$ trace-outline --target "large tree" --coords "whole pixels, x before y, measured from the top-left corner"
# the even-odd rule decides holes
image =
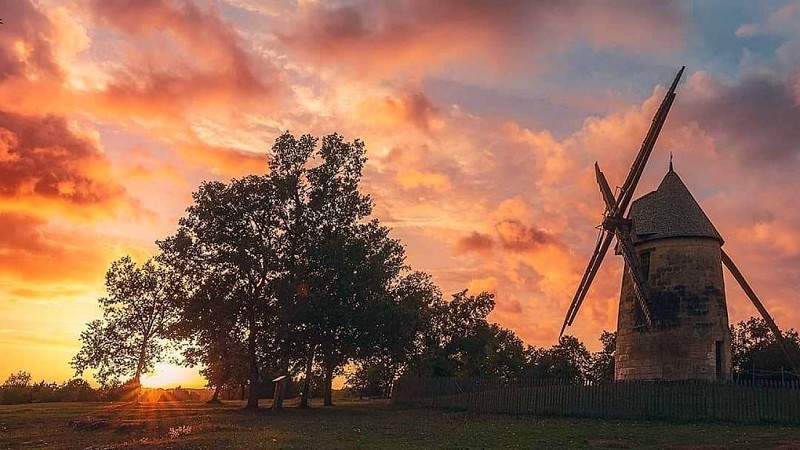
[[[282,271],[275,284],[279,303],[283,314],[278,330],[279,338],[287,342],[282,348],[286,354],[284,365],[289,366],[290,354],[301,355],[295,362],[306,375],[301,406],[307,406],[314,367],[321,367],[324,374],[324,404],[331,404],[331,387],[333,376],[365,346],[369,346],[370,330],[379,325],[368,312],[378,303],[391,301],[388,291],[390,284],[402,269],[404,257],[402,246],[388,235],[388,230],[375,220],[366,221],[372,209],[371,199],[359,190],[363,166],[366,160],[364,145],[361,141],[346,142],[340,135],[332,134],[319,140],[307,135],[297,138],[287,133],[277,139],[270,164],[270,175],[282,209],[278,216],[283,232],[280,258]]]
[[[250,386],[247,407],[257,408],[258,400],[263,342],[275,340],[275,323],[278,319],[278,306],[272,284],[281,269],[278,264],[280,230],[277,219],[279,209],[270,177],[266,175],[253,175],[226,183],[206,182],[193,194],[194,202],[180,221],[177,234],[159,242],[163,259],[182,276],[183,291],[180,320],[177,329],[183,337],[193,340],[201,346],[193,355],[204,365],[206,370],[219,378],[211,382],[218,386],[237,369],[233,364],[246,361]],[[244,348],[245,354],[234,354]]]
[[[148,372],[163,355],[170,337],[168,331],[176,316],[175,299],[176,293],[173,273],[164,266],[151,259],[138,267],[128,255],[112,263],[106,275],[106,287],[108,295],[98,300],[103,314],[102,318],[89,323],[80,336],[82,347],[71,363],[78,376],[88,369],[96,369],[95,378],[105,386],[129,379],[138,386],[142,374]]]
[[[391,326],[380,313],[395,306],[390,286],[403,267],[404,253],[400,243],[388,236],[389,230],[374,221],[353,227],[349,233],[340,233],[339,239],[328,239],[317,247],[324,256],[316,267],[318,284],[315,289],[317,302],[311,320],[311,328],[319,331],[313,338],[318,341],[321,357],[320,361],[324,374],[324,404],[331,405],[332,378],[349,361],[379,346],[381,337],[374,330]]]
[[[302,405],[306,405],[313,372],[322,368],[325,374],[326,403],[330,403],[330,388],[333,375],[358,353],[370,334],[362,330],[379,325],[367,312],[375,302],[389,301],[387,288],[403,267],[403,246],[388,236],[388,229],[366,219],[371,211],[371,199],[358,190],[366,152],[362,141],[346,142],[336,134],[319,139],[306,135],[297,138],[286,132],[275,141],[269,163],[269,173],[226,182],[205,182],[194,196],[195,202],[181,221],[177,234],[161,242],[162,258],[183,275],[185,291],[181,305],[182,317],[177,328],[180,335],[197,344],[186,354],[203,363],[206,371],[222,380],[231,372],[236,361],[229,351],[245,340],[251,387],[247,406],[256,407],[260,372],[290,374],[302,371],[309,382],[305,385]]]

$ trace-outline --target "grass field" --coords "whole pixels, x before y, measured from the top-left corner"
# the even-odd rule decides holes
[[[101,404],[97,403],[64,403],[0,406],[0,449],[33,448],[105,449],[128,448],[210,449],[237,448],[606,448],[800,448],[800,428],[762,425],[663,423],[659,422],[482,415],[461,412],[403,408],[381,401],[350,401],[333,407],[304,410],[291,407],[276,415],[268,410],[253,412],[242,410],[240,402],[213,406],[200,403]]]

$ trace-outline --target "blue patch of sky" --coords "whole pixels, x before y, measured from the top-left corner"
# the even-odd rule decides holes
[[[679,57],[672,57],[675,61],[631,54],[617,50],[598,50],[581,41],[570,45],[563,51],[549,56],[546,65],[536,72],[526,74],[517,72],[498,83],[489,84],[443,76],[434,76],[424,79],[423,90],[436,105],[457,104],[478,115],[506,117],[532,129],[548,129],[559,140],[580,129],[587,116],[598,116],[606,114],[618,106],[618,100],[628,101],[632,104],[640,102],[649,96],[656,84],[667,85],[680,66]],[[611,97],[615,97],[615,105],[605,101]],[[585,102],[579,99],[585,95]]]
[[[619,48],[598,49],[583,41],[572,42],[564,51],[548,55],[546,64],[536,72],[524,73],[517,71],[499,82],[488,83],[476,72],[466,79],[445,73],[425,78],[422,90],[438,105],[457,104],[478,115],[507,117],[534,129],[546,128],[561,138],[577,130],[588,116],[606,114],[619,104],[603,103],[602,98],[614,95],[617,99],[635,104],[647,99],[656,85],[667,86],[681,65],[687,65],[687,75],[701,70],[735,81],[740,75],[742,57],[746,50],[763,58],[772,59],[777,48],[785,41],[784,37],[764,32],[763,27],[770,15],[787,2],[779,0],[749,1],[712,0],[701,2],[685,2],[684,7],[688,23],[686,35],[676,35],[674,39],[683,43],[677,51],[668,51],[675,43],[665,42],[664,49],[654,49],[651,53],[633,52]],[[736,30],[744,24],[755,24],[760,31],[750,36],[736,36]],[[579,106],[575,104],[574,97],[582,95],[597,99]],[[566,93],[573,95],[573,102],[559,100]]]
[[[640,101],[650,95],[655,85],[659,84],[664,85],[669,83],[682,64],[680,55],[660,56],[636,54],[618,49],[597,49],[584,42],[577,41],[569,46],[565,51],[555,56],[551,61],[551,68],[540,77],[541,82],[559,91],[574,90],[589,94],[613,91],[632,101]],[[608,111],[598,110],[594,113],[603,113]]]
[[[709,0],[701,2],[687,3],[687,13],[690,24],[684,54],[687,65],[694,71],[703,70],[733,80],[738,79],[742,57],[745,48],[751,52],[763,57],[772,58],[776,49],[785,41],[781,36],[764,32],[763,26],[771,14],[785,4],[786,0],[739,1],[720,0]],[[753,36],[736,36],[736,31],[745,24],[755,24],[759,30]]]
[[[486,87],[451,79],[429,77],[423,80],[422,89],[434,104],[440,107],[456,104],[473,114],[481,116],[499,117],[517,122],[526,127],[536,129],[547,128],[557,137],[562,137],[579,128],[583,120],[576,108],[555,103],[543,95],[504,92],[503,88]]]

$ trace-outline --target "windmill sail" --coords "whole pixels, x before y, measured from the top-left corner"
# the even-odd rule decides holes
[[[612,208],[608,209],[604,219],[603,234],[592,255],[568,311],[561,329],[560,335],[562,335],[566,327],[572,324],[587,294],[593,280],[607,252],[618,225],[623,218],[641,176],[659,135],[675,97],[675,92],[678,83],[685,69],[684,65],[677,74],[656,113],[646,136],[614,204]],[[634,276],[638,292],[644,291],[646,287],[639,284],[640,277]],[[646,294],[641,294],[640,301],[642,308],[646,308]],[[601,184],[601,191],[605,196],[607,195]],[[633,264],[632,270],[636,270],[637,265]],[[643,309],[646,317],[650,315]],[[629,254],[625,259],[632,259]]]

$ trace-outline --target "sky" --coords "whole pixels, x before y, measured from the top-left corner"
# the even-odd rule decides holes
[[[669,83],[682,65],[688,66],[671,112],[639,187],[637,195],[656,189],[673,153],[675,168],[726,241],[725,247],[782,328],[800,328],[796,294],[800,288],[800,176],[800,1],[595,1],[363,0],[333,1],[177,0],[109,1],[0,0],[0,376],[25,369],[37,380],[62,381],[74,375],[67,362],[78,351],[80,330],[100,314],[96,299],[104,295],[104,275],[111,262],[127,254],[142,262],[156,251],[155,241],[173,233],[199,182],[266,172],[269,148],[281,131],[319,136],[335,132],[366,143],[368,158],[362,188],[374,198],[375,214],[405,245],[409,265],[431,274],[446,294],[465,288],[495,292],[497,305],[489,319],[513,330],[529,345],[552,346],[593,247],[604,207],[592,170],[597,160],[612,186],[621,185]],[[609,254],[573,326],[567,330],[596,351],[601,330],[615,330],[623,261]],[[758,313],[726,273],[729,315],[733,323]]]

